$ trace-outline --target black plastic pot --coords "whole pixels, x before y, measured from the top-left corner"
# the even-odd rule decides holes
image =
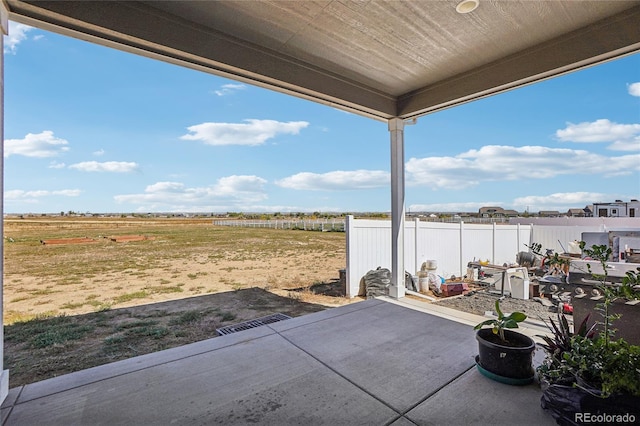
[[[577,421],[576,413],[580,413],[583,420],[585,413],[596,419],[600,416],[601,421],[596,424],[635,423],[640,417],[640,397],[628,395],[613,395],[606,398],[599,397],[600,391],[592,388],[589,392],[577,387],[554,384],[544,387],[541,399],[541,407],[549,412],[559,425],[568,426],[578,426],[585,423]]]
[[[492,379],[511,384],[523,384],[532,383],[534,376],[534,370],[532,364],[533,352],[535,349],[535,343],[531,338],[523,334],[509,330],[505,330],[505,338],[510,342],[512,346],[502,345],[489,340],[493,334],[490,328],[477,330],[476,337],[478,341],[479,349],[478,365],[481,372]]]

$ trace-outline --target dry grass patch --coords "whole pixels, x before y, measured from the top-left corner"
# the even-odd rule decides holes
[[[351,302],[336,292],[338,272],[345,264],[345,234],[280,230],[216,227],[207,219],[102,219],[34,218],[5,220],[5,235],[14,241],[5,243],[5,271],[4,282],[5,366],[10,369],[11,387],[137,355],[215,337],[215,328],[279,312],[292,317]],[[97,240],[90,244],[42,245],[39,240],[86,237]],[[102,235],[146,235],[144,240],[115,243]],[[42,339],[36,344],[24,336]]]

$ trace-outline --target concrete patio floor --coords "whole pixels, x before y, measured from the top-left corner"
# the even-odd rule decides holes
[[[3,425],[117,425],[192,425],[238,425],[255,424],[278,425],[513,425],[553,425],[556,421],[540,408],[540,391],[537,385],[511,386],[492,381],[479,373],[474,365],[477,345],[472,327],[481,317],[460,314],[454,322],[446,310],[404,298],[400,301],[385,299],[368,300],[192,344],[97,367],[12,389],[1,410]],[[528,334],[535,334],[535,330],[521,329]]]

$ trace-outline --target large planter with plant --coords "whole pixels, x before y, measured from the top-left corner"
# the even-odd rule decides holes
[[[597,419],[598,424],[607,423],[634,423],[640,419],[640,346],[630,344],[623,339],[613,340],[612,318],[610,314],[605,315],[603,324],[604,330],[596,336],[594,324],[587,328],[588,318],[586,318],[573,334],[564,315],[560,314],[557,322],[550,320],[550,328],[553,337],[541,336],[546,342],[540,345],[546,350],[545,360],[537,369],[542,390],[541,406],[550,412],[560,425],[576,425],[595,421],[586,418]]]
[[[587,251],[580,244],[589,257],[599,262],[605,272],[601,275],[593,274],[593,278],[601,282],[598,288],[602,295],[593,314],[589,314],[571,329],[565,316],[559,313],[557,323],[550,319],[549,328],[552,336],[540,336],[545,342],[542,346],[546,352],[545,360],[537,369],[543,393],[540,404],[562,425],[575,425],[587,423],[609,424],[618,423],[634,423],[640,420],[640,347],[621,338],[616,339],[614,326],[620,314],[614,313],[613,302],[635,288],[632,281],[637,281],[637,274],[631,273],[628,281],[621,286],[611,286],[607,280],[607,262],[611,250],[605,246],[594,246]],[[602,317],[602,321],[589,321],[598,314]]]
[[[518,323],[526,319],[526,314],[519,312],[514,312],[508,315],[503,314],[499,305],[499,300],[496,300],[496,310],[498,318],[484,321],[476,326],[476,338],[478,342],[479,354],[476,359],[478,370],[485,376],[503,383],[518,385],[523,385],[533,382],[534,372],[532,365],[532,359],[535,343],[531,338],[523,334],[508,329],[518,328]],[[492,328],[482,328],[488,325]]]
[[[595,297],[585,294],[579,294],[572,297],[574,323],[579,323],[589,316],[593,317],[603,303],[608,303],[608,308],[615,320],[616,338],[622,338],[633,345],[640,345],[640,307],[640,267],[626,272],[620,283],[610,283],[608,277],[608,266],[605,258],[610,253],[601,246],[585,251],[596,256],[595,260],[601,264],[601,268],[605,268],[603,274],[596,274],[592,276],[600,282],[596,290],[599,295]],[[598,332],[602,331],[602,324],[597,324],[596,328]],[[591,265],[587,264],[588,269]]]
[[[571,262],[572,270],[577,271],[578,277],[585,275],[598,285],[588,295],[578,284],[570,283],[576,286],[572,299],[574,323],[580,323],[589,316],[593,319],[597,317],[596,313],[605,306],[612,319],[615,319],[616,337],[621,338],[635,345],[640,345],[640,329],[637,325],[640,321],[640,267],[629,270],[634,264],[611,264],[612,249],[605,245],[597,245],[587,248],[584,242],[580,242],[579,245],[584,256],[578,267],[575,262]],[[603,331],[602,322],[596,322],[597,333]],[[615,277],[610,275],[610,270],[619,273]],[[620,277],[620,272],[624,272],[624,276]]]

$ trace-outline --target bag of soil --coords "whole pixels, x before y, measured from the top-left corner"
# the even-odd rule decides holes
[[[378,297],[376,296],[388,295],[388,289],[391,284],[391,271],[388,269],[379,267],[375,270],[369,270],[361,280],[360,283],[358,296],[365,297],[368,299]],[[417,291],[417,287],[410,272],[405,272],[405,288],[413,291]]]
[[[389,269],[378,267],[377,269],[368,271],[361,280],[358,296],[362,296],[368,299],[374,298],[374,297],[388,294],[388,288],[391,283],[391,273]]]
[[[584,417],[588,415],[590,419],[614,419],[631,417],[635,420],[640,418],[640,397],[628,395],[614,395],[604,398],[598,397],[599,391],[594,389],[592,394],[578,387],[553,384],[547,387],[543,392],[541,399],[542,408],[548,410],[559,426],[576,426],[591,422]],[[612,423],[611,421],[603,421],[596,424],[605,424]]]

